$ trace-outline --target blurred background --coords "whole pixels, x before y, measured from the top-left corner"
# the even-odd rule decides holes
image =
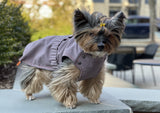
[[[24,48],[29,42],[37,40],[46,36],[55,35],[67,35],[72,34],[73,30],[72,17],[73,19],[73,11],[77,8],[84,8],[91,12],[97,11],[101,12],[109,17],[111,17],[119,11],[123,11],[127,15],[126,24],[126,28],[122,38],[121,46],[132,46],[136,48],[144,50],[146,46],[152,43],[160,43],[160,0],[0,0],[0,88],[11,88],[14,80],[16,69],[16,64],[24,49]],[[159,58],[160,54],[159,48],[156,52],[156,58]],[[113,61],[109,63],[114,63]]]

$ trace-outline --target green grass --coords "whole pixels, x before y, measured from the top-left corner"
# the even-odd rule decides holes
[[[52,28],[48,29],[50,28],[46,29],[40,30],[36,32],[33,33],[31,37],[31,41],[35,41],[39,39],[43,38],[47,36],[62,35],[68,35],[72,34],[72,28],[73,30],[72,25],[63,25],[65,26],[56,25],[56,27]]]

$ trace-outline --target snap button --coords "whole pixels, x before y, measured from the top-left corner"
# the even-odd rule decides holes
[[[78,62],[78,65],[81,65],[81,62]]]

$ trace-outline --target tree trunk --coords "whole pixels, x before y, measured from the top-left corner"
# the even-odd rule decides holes
[[[139,16],[141,13],[141,2],[143,1],[139,0],[138,3],[138,9],[137,12]]]
[[[155,42],[155,34],[154,34],[156,30],[156,25],[155,27],[156,21],[156,0],[149,0],[150,16],[150,33],[149,37],[151,38],[151,42]]]

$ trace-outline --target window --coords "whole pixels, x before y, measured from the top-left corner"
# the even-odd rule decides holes
[[[119,7],[110,7],[109,14],[110,17],[114,16],[115,14],[121,10],[121,8]]]
[[[109,13],[110,17],[114,16],[118,11],[112,10],[110,10]]]
[[[149,19],[139,19],[138,23],[149,23]]]
[[[145,4],[149,4],[149,0],[145,0]],[[154,0],[156,5],[157,1],[157,0]]]
[[[147,5],[149,1],[147,0],[145,0],[145,2]]]
[[[136,4],[140,1],[138,0],[128,0],[129,3]]]
[[[99,3],[104,3],[104,0],[94,0],[92,1],[96,3],[101,2]]]
[[[137,10],[134,8],[129,8],[128,11],[128,15],[137,15]]]
[[[121,3],[121,0],[110,0],[110,3]]]
[[[128,24],[132,24],[145,23],[149,23],[149,18],[135,18],[131,19],[128,19],[127,22]]]

